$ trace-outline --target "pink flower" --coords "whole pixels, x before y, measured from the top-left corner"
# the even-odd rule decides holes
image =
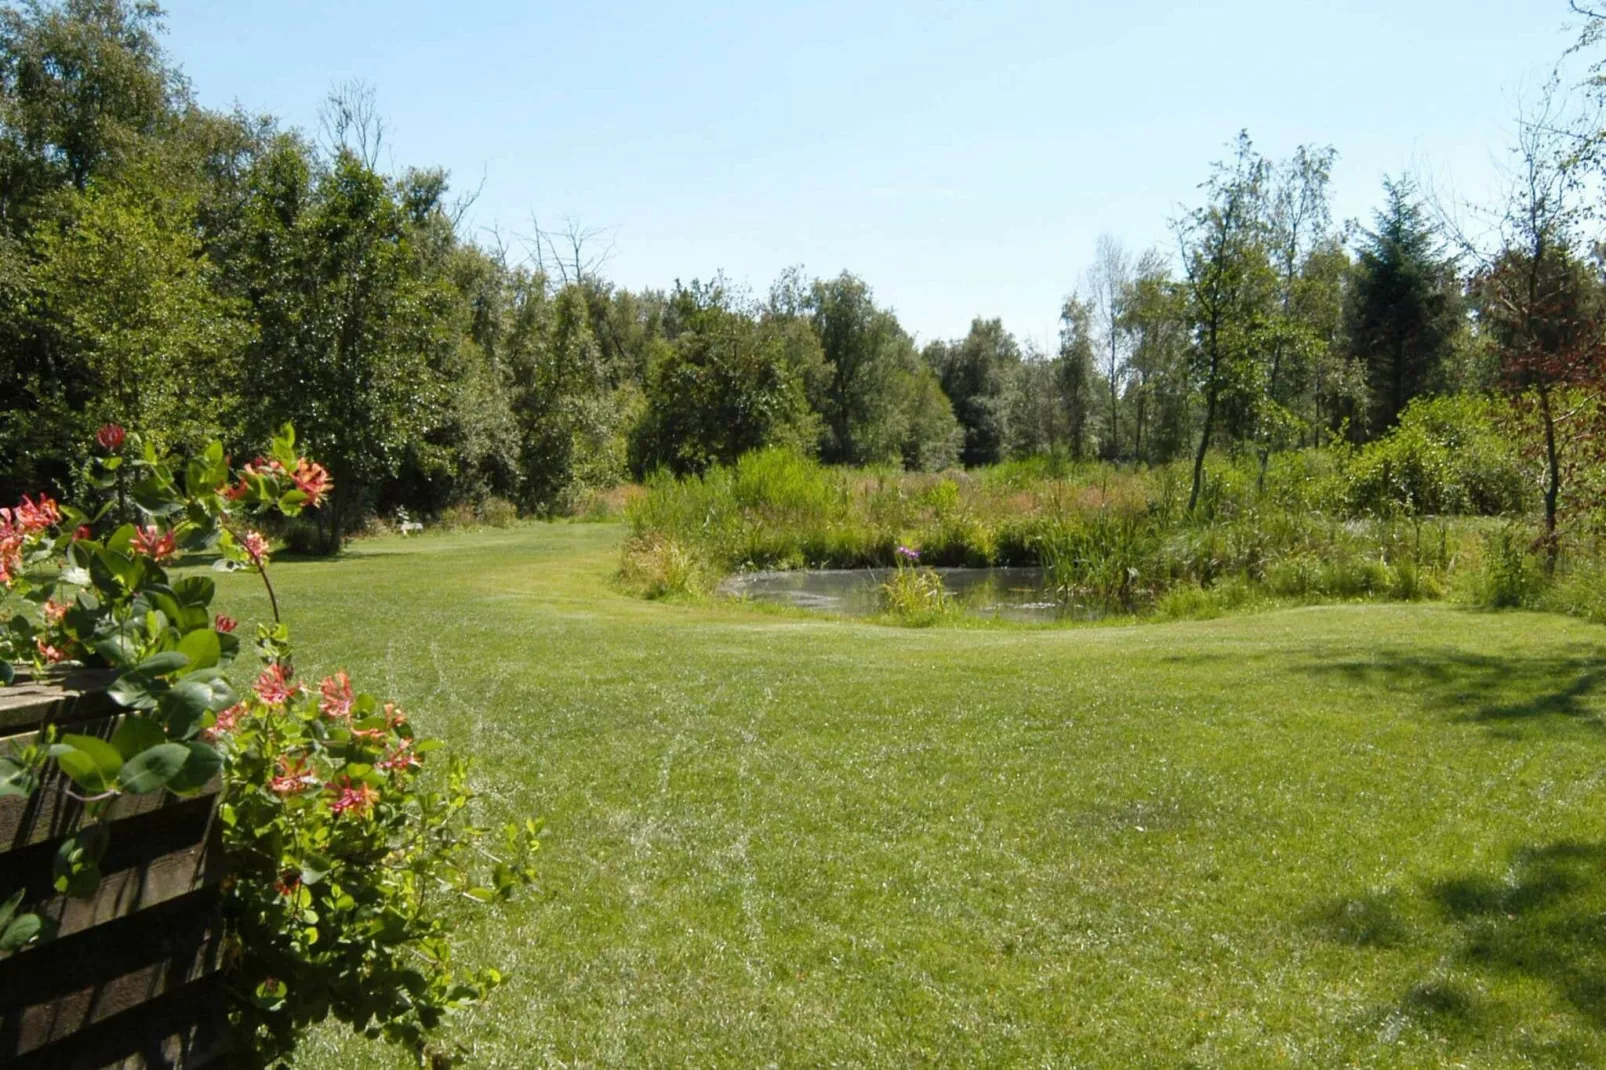
[[[906,546],[900,545],[895,551],[898,556],[912,563],[918,561],[920,557],[919,551]]]
[[[60,522],[61,516],[57,503],[46,495],[40,494],[37,503],[25,495],[14,509],[0,509],[0,532],[7,529],[23,536],[36,534]]]
[[[333,487],[333,481],[326,469],[321,465],[301,457],[291,478],[296,487],[308,496],[308,504],[315,507],[320,504],[321,500]]]
[[[245,533],[241,539],[241,544],[245,551],[259,567],[266,564],[269,558],[269,544],[266,538],[259,532],[253,530]]]
[[[254,685],[254,690],[259,699],[264,703],[271,706],[283,705],[301,693],[301,685],[290,683],[291,672],[282,664],[274,663],[260,675]]]
[[[282,796],[297,793],[320,783],[318,778],[312,774],[306,762],[302,759],[291,760],[286,756],[281,755],[278,763],[279,773],[270,780],[269,789],[275,793]]]
[[[94,536],[90,525],[85,524],[79,526],[74,533],[74,539],[81,541],[89,540]]]
[[[161,532],[155,525],[147,525],[137,530],[131,544],[131,548],[136,556],[144,556],[159,564],[171,560],[176,554],[176,542],[172,532]]]
[[[232,732],[236,728],[239,718],[247,711],[244,703],[238,703],[217,713],[214,725],[202,733],[210,742],[225,734]]]
[[[41,658],[48,664],[54,664],[65,660],[66,655],[58,648],[47,643],[42,636],[35,638],[36,647]]]
[[[355,782],[349,777],[344,777],[338,782],[331,781],[326,787],[337,795],[330,805],[331,812],[337,816],[349,814],[360,817],[368,813],[379,798],[379,794],[372,786],[362,782]]]
[[[96,443],[105,451],[109,453],[116,453],[120,451],[125,441],[126,433],[124,428],[120,425],[108,423],[99,428],[95,437]]]
[[[411,768],[416,768],[420,766],[421,760],[417,754],[412,753],[413,739],[404,739],[395,749],[376,764],[377,768],[389,772],[401,771]]]
[[[333,676],[325,678],[320,686],[321,697],[320,709],[329,719],[350,720],[354,699],[351,683],[346,673],[342,671]]]
[[[71,607],[68,603],[64,603],[53,600],[47,600],[40,609],[47,624],[53,626],[60,624]]]
[[[215,630],[224,634],[234,633],[238,626],[238,621],[229,616],[222,614],[217,614],[214,622]]]

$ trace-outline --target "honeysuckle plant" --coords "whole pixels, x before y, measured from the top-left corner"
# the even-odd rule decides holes
[[[455,759],[430,776],[424,765],[439,743],[418,738],[399,707],[357,690],[343,671],[310,686],[298,681],[270,572],[271,548],[257,524],[270,513],[291,516],[320,503],[333,487],[325,469],[297,453],[292,428],[275,436],[269,452],[234,470],[218,443],[182,463],[162,456],[135,435],[111,425],[101,429],[83,479],[103,500],[86,511],[38,495],[0,512],[0,609],[9,619],[0,635],[0,684],[75,667],[112,669],[111,696],[125,711],[110,739],[46,729],[0,760],[0,796],[31,794],[55,767],[87,810],[82,827],[57,853],[55,891],[64,895],[93,895],[107,841],[106,810],[119,795],[162,792],[189,796],[223,780],[218,812],[225,855],[226,963],[241,1062],[270,1066],[286,1057],[308,1025],[330,1016],[440,1063],[453,1057],[430,1046],[446,1013],[482,998],[503,979],[493,968],[466,975],[452,966],[447,904],[505,899],[532,880],[537,827],[528,820],[494,832],[473,822],[465,766]],[[263,583],[274,619],[258,624],[254,643],[263,668],[243,695],[236,694],[226,673],[240,650],[237,621],[210,610],[216,586],[206,574],[169,575],[183,555],[211,556],[214,570],[253,572]],[[0,880],[0,954],[49,939],[50,923]]]

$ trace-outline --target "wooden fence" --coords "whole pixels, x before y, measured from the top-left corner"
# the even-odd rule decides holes
[[[90,899],[74,899],[54,894],[53,860],[63,840],[81,827],[83,807],[65,791],[67,783],[55,773],[33,797],[0,799],[0,903],[22,886],[27,889],[24,906],[57,922],[55,939],[0,959],[0,1066],[21,1070],[220,1066],[227,1038],[220,975],[219,882],[222,876],[214,816],[217,784],[199,797],[180,799],[168,794],[118,797],[111,806],[109,838],[99,888]],[[81,672],[48,682],[25,682],[0,690],[0,754],[9,739],[28,740],[42,723],[54,723],[69,731],[109,737],[118,715],[106,693],[108,673]]]

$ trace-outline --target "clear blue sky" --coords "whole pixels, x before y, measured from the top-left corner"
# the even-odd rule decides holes
[[[1428,170],[1470,195],[1490,190],[1517,98],[1535,86],[1572,40],[1565,0],[1064,0],[1057,2],[616,2],[517,3],[512,0],[168,0],[168,46],[206,105],[267,112],[309,130],[331,85],[356,78],[376,90],[394,164],[447,166],[459,189],[485,183],[471,222],[526,233],[532,214],[612,229],[616,246],[607,274],[626,287],[663,286],[720,271],[762,293],[781,268],[799,263],[813,273],[858,272],[922,339],[962,334],[973,315],[999,316],[1024,339],[1050,340],[1061,298],[1080,280],[1098,234],[1109,231],[1134,249],[1171,243],[1167,225],[1241,126],[1278,157],[1304,141],[1337,147],[1336,215],[1369,220],[1383,174]]]

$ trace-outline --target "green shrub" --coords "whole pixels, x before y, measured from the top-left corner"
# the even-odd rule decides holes
[[[882,598],[886,612],[901,623],[913,626],[926,626],[952,614],[955,609],[954,603],[939,574],[930,568],[920,567],[912,562],[919,559],[919,554],[900,547],[907,559],[898,566],[881,588]]]
[[[518,520],[518,510],[515,504],[505,499],[492,496],[480,503],[477,512],[479,521],[487,526],[495,528],[507,528]]]
[[[1503,515],[1520,511],[1532,496],[1521,459],[1512,442],[1497,429],[1493,403],[1472,396],[1419,399],[1408,407],[1396,428],[1383,438],[1367,445],[1349,461],[1345,474],[1345,506],[1352,512],[1379,516],[1468,514]]]
[[[1542,569],[1529,546],[1530,540],[1518,529],[1507,527],[1489,537],[1486,544],[1483,566],[1478,593],[1480,603],[1491,608],[1514,608],[1528,606],[1534,602],[1542,586]]]

